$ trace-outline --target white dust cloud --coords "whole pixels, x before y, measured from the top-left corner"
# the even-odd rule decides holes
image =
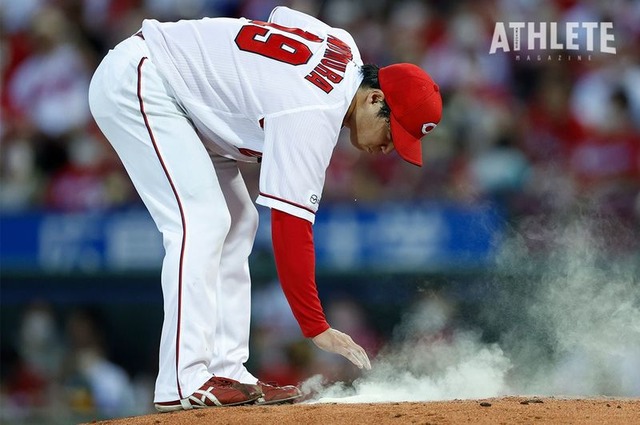
[[[349,403],[439,400],[461,398],[481,398],[502,395],[506,384],[506,373],[511,364],[498,345],[484,345],[479,342],[476,335],[469,333],[462,333],[452,336],[452,340],[435,342],[423,345],[419,343],[403,346],[398,352],[388,353],[376,361],[371,372],[348,387],[340,383],[324,388],[316,399],[320,402],[334,402]]]
[[[529,322],[541,324],[545,331],[541,338],[524,339],[512,357],[515,364],[522,363],[522,357],[516,357],[516,353],[523,354],[522,348],[536,345],[542,338],[551,352],[524,373],[514,376],[514,383],[519,391],[576,396],[592,395],[625,396],[640,396],[640,289],[639,266],[633,264],[631,259],[619,258],[613,253],[607,251],[615,248],[619,241],[608,239],[621,232],[612,223],[602,228],[592,222],[584,223],[569,225],[554,242],[555,247],[545,268],[535,283],[538,288],[527,311]],[[605,232],[600,238],[593,235],[596,230]]]
[[[527,244],[527,234],[506,241],[497,265],[500,272],[488,279],[475,326],[466,323],[462,326],[452,320],[454,305],[441,296],[427,296],[415,304],[396,329],[391,343],[374,359],[372,369],[350,384],[343,383],[327,384],[318,375],[303,384],[303,392],[314,394],[310,402],[358,403],[474,399],[510,395],[564,396],[640,396],[640,267],[627,260],[611,259],[606,242],[611,233],[596,237],[593,223],[582,221],[577,225],[567,225],[547,243],[545,261],[535,260]],[[492,329],[497,336],[494,341],[488,342],[480,329]]]

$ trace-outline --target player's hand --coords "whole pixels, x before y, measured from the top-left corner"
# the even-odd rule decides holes
[[[312,339],[316,346],[325,351],[342,355],[349,360],[359,368],[371,369],[371,365],[368,357],[364,349],[353,341],[353,340],[349,335],[332,328],[329,329],[314,337]]]

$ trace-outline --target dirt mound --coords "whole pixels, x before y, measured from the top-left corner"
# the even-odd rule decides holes
[[[477,400],[462,400],[427,402],[364,403],[358,404],[297,404],[293,405],[228,407],[176,412],[94,422],[101,425],[181,425],[218,424],[264,425],[268,424],[289,425],[323,425],[346,424],[350,425],[365,424],[383,425],[426,424],[459,424],[463,423],[484,424],[516,423],[553,424],[625,424],[640,423],[640,399],[619,399],[607,398],[583,399],[510,397]]]

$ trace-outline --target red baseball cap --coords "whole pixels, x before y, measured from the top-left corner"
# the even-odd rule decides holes
[[[386,102],[391,110],[390,123],[391,134],[394,146],[401,157],[408,162],[422,167],[422,146],[421,139],[439,124],[442,112],[442,101],[438,85],[432,79],[424,70],[415,65],[407,63],[400,63],[380,68],[378,76],[380,87],[384,94]]]

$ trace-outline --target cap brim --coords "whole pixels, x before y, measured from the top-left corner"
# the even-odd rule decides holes
[[[393,114],[390,115],[390,126],[393,143],[395,149],[404,160],[410,163],[420,167],[423,165],[422,152],[422,144],[420,139],[417,139],[404,129],[400,123],[394,118]]]

